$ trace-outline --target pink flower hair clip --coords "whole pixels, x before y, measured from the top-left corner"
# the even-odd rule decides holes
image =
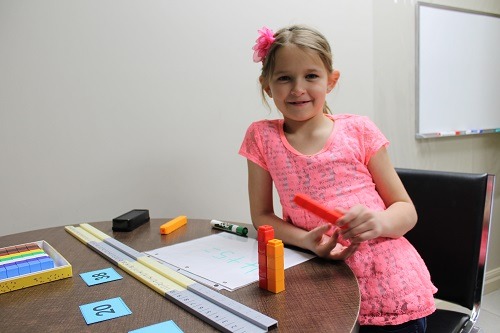
[[[274,32],[270,29],[266,27],[262,27],[264,28],[258,30],[259,34],[259,38],[256,40],[256,44],[253,47],[254,52],[253,57],[253,61],[257,63],[265,60],[266,57],[271,46],[275,40],[274,36]]]

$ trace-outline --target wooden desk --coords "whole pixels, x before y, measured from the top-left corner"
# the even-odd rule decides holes
[[[0,247],[42,240],[47,241],[73,265],[73,277],[6,293],[0,295],[0,331],[4,333],[17,332],[125,332],[172,319],[185,332],[216,332],[214,328],[171,302],[109,262],[65,231],[64,227],[54,227],[0,237]],[[271,332],[333,332],[345,333],[353,330],[359,313],[360,297],[357,281],[349,267],[344,262],[332,262],[316,258],[285,270],[285,292],[276,294],[260,289],[256,283],[233,292],[220,291],[225,295],[278,320],[278,327]],[[112,232],[112,221],[92,223],[92,225],[138,251],[142,252],[220,232],[211,228],[208,220],[189,219],[187,225],[168,235],[159,235],[159,226],[170,219],[155,219],[131,232]],[[133,313],[130,315],[98,323],[87,325],[79,309],[81,305],[120,296]],[[78,274],[111,267],[123,276],[121,280],[88,287]],[[255,229],[249,225],[249,236],[255,238]]]

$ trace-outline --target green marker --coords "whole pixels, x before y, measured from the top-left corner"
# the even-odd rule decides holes
[[[216,220],[211,220],[211,224],[213,228],[226,231],[237,234],[242,236],[246,236],[248,232],[248,230],[246,227],[242,227],[237,225],[231,224],[224,222]]]

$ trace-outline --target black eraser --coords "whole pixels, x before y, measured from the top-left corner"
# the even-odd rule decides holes
[[[120,216],[113,219],[113,223],[112,230],[115,231],[131,231],[140,226],[150,221],[149,210],[139,209],[134,209]]]

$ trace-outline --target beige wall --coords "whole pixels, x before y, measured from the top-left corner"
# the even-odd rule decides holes
[[[486,172],[500,176],[500,135],[494,134],[478,136],[416,140],[414,136],[415,118],[415,21],[416,7],[407,1],[400,1],[395,4],[388,1],[377,1],[373,7],[374,19],[374,94],[375,120],[391,142],[390,153],[395,165],[401,167],[467,172]],[[500,270],[500,180],[497,179],[487,269],[491,280],[495,280],[494,284],[499,288]],[[448,0],[446,1],[432,1],[434,3],[493,13],[500,14],[500,1],[466,1]],[[446,242],[446,234],[442,239]]]

